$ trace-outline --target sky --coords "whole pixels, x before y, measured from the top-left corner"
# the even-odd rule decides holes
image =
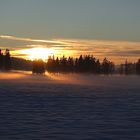
[[[51,48],[61,55],[61,53],[79,55],[78,52],[83,53],[93,53],[98,57],[102,58],[106,55],[116,61],[124,61],[127,57],[131,60],[137,59],[140,55],[140,0],[0,0],[0,47],[3,49],[8,48],[14,52],[22,49],[26,49],[34,47],[42,47]],[[43,42],[39,40],[44,40]],[[32,41],[37,40],[39,41]]]

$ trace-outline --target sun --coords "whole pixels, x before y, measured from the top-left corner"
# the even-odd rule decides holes
[[[47,60],[49,56],[53,55],[53,50],[49,48],[30,48],[32,49],[28,49],[24,50],[24,52],[30,60],[41,59],[44,61],[46,61]]]

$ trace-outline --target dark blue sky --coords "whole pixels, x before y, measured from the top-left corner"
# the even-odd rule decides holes
[[[0,0],[0,35],[12,35],[20,37],[26,37],[46,39],[61,38],[91,39],[108,40],[117,40],[136,41],[140,41],[140,0]]]

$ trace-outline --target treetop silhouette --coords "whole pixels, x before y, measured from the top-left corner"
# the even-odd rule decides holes
[[[4,55],[1,49],[0,50],[0,69],[3,70],[10,70],[11,68],[11,60],[10,51],[7,49],[6,48],[5,53]]]
[[[27,60],[11,57],[10,52],[8,49],[6,49],[4,55],[1,49],[0,50],[0,70],[8,70],[12,69],[25,70],[32,70],[33,74],[44,74],[46,69],[49,72],[53,72],[57,73],[61,72],[70,73],[76,72],[77,73],[85,73],[104,74],[112,74],[116,73],[125,74],[140,74],[140,59],[135,63],[128,63],[127,59],[126,62],[117,66],[112,62],[106,58],[104,58],[102,62],[98,59],[96,58],[92,55],[80,55],[80,56],[75,58],[71,57],[67,57],[63,56],[59,58],[60,57],[49,56],[47,63],[40,59],[33,60],[33,61]]]

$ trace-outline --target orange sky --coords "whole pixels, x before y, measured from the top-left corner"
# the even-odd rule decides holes
[[[33,59],[38,58],[47,59],[48,56],[57,56],[62,57],[63,55],[77,57],[82,54],[83,55],[90,54],[88,55],[93,55],[101,60],[105,57],[116,63],[122,63],[127,59],[131,62],[137,61],[137,60],[140,56],[140,42],[117,41],[113,41],[95,40],[71,39],[47,39],[49,40],[41,39],[24,38],[12,36],[5,36],[1,35],[0,38],[0,48],[4,49],[7,48],[11,50],[11,52],[12,56],[17,57],[21,57],[27,59]]]

